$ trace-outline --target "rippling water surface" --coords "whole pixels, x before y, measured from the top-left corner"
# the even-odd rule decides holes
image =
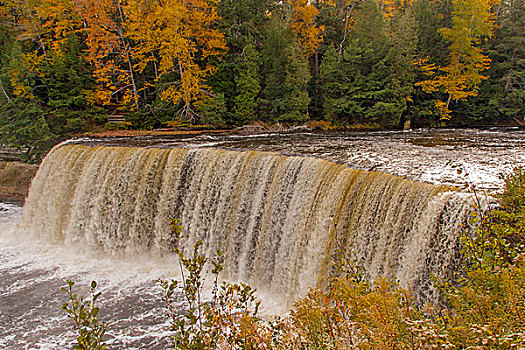
[[[170,137],[144,136],[129,138],[82,139],[75,142],[87,144],[116,145],[168,148],[176,147],[189,148],[220,148],[238,150],[254,150],[276,152],[291,155],[302,155],[318,157],[360,169],[379,171],[407,177],[412,180],[453,185],[461,187],[472,186],[483,189],[495,189],[503,184],[498,174],[510,172],[515,166],[525,165],[525,131],[511,128],[503,129],[476,130],[440,129],[385,132],[356,132],[272,134],[261,134],[249,136],[225,135],[176,136]]]
[[[86,294],[90,280],[98,280],[102,293],[100,300],[102,318],[106,321],[111,321],[108,333],[108,344],[115,349],[165,349],[168,343],[167,320],[161,298],[161,293],[155,282],[158,277],[176,276],[174,261],[164,260],[153,261],[151,257],[107,257],[77,246],[62,246],[29,236],[17,229],[16,225],[20,217],[22,208],[8,204],[0,203],[0,349],[66,349],[72,347],[75,335],[72,331],[72,324],[61,309],[62,304],[66,299],[66,294],[59,289],[65,285],[63,278],[77,281],[75,287],[82,294]]]

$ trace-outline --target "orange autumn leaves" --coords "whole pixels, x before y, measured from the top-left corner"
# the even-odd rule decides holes
[[[45,61],[60,55],[63,46],[70,35],[77,34],[83,35],[85,44],[85,59],[91,66],[98,87],[93,91],[85,91],[86,95],[92,103],[127,110],[139,109],[141,91],[155,85],[158,80],[169,74],[172,81],[159,87],[162,98],[176,104],[182,101],[185,112],[190,113],[192,104],[208,95],[208,90],[204,82],[206,77],[215,70],[209,62],[209,57],[219,55],[227,50],[223,34],[215,28],[219,17],[216,11],[216,1],[196,0],[136,1],[114,0],[42,0],[24,4],[0,2],[0,11],[7,13],[14,8],[24,14],[23,23],[20,27],[20,37],[37,42],[38,46],[23,57],[20,63],[36,73],[45,67]],[[12,71],[12,82],[19,96],[27,95],[24,89],[22,69]],[[155,70],[155,82],[147,81],[138,82],[139,76],[149,64]]]
[[[308,0],[291,0],[292,14],[292,18],[290,26],[292,30],[297,36],[302,48],[304,55],[308,57],[314,53],[322,41],[322,34],[324,30],[324,26],[316,26],[316,18],[319,12],[316,7],[311,4]]]
[[[41,44],[41,48],[28,55],[25,63],[37,72],[40,64],[50,52],[60,54],[61,48],[68,36],[74,33],[83,33],[86,37],[85,42],[87,47],[85,59],[91,64],[97,84],[95,91],[85,91],[91,103],[125,109],[139,109],[141,91],[155,86],[162,99],[174,104],[183,103],[182,116],[186,119],[193,119],[193,106],[212,95],[204,80],[215,72],[215,67],[209,62],[212,57],[219,56],[227,50],[224,36],[216,27],[220,19],[217,13],[218,0],[168,0],[160,1],[140,0],[136,1],[114,0],[43,0],[33,6],[27,5],[28,34]],[[312,55],[322,40],[323,27],[317,27],[315,22],[318,10],[306,0],[291,0],[292,13],[290,26],[296,35],[306,56]],[[143,81],[140,87],[137,82],[138,76],[149,68],[154,70],[154,81]]]
[[[93,103],[102,105],[137,106],[137,90],[134,80],[131,58],[130,46],[125,35],[124,17],[119,15],[120,1],[104,0],[42,0],[34,3],[27,2],[17,4],[16,10],[22,12],[19,36],[20,40],[30,40],[39,44],[36,48],[22,55],[23,63],[28,70],[40,75],[48,63],[58,59],[63,55],[63,49],[72,35],[83,35],[85,39],[85,59],[92,67],[94,77],[97,83],[97,88],[93,91],[84,91],[87,98]],[[15,92],[15,95],[24,96]],[[20,69],[19,74],[24,70]]]
[[[19,36],[24,40],[35,42],[34,49],[21,55],[11,66],[8,76],[14,89],[14,95],[31,98],[31,92],[24,84],[24,67],[37,76],[43,74],[47,62],[61,56],[63,47],[71,34],[83,36],[85,47],[85,60],[90,64],[96,83],[95,89],[84,92],[89,101],[95,104],[126,110],[138,110],[146,104],[144,96],[154,90],[164,100],[182,107],[182,116],[189,120],[194,118],[193,107],[214,95],[206,83],[207,78],[215,72],[219,56],[227,51],[224,34],[218,30],[220,18],[217,12],[221,0],[29,0],[25,1],[5,0],[0,2],[1,21],[7,21],[14,11],[21,20]],[[449,105],[452,101],[474,96],[481,81],[485,78],[481,73],[488,68],[490,62],[479,47],[481,38],[490,36],[493,28],[492,8],[499,0],[453,0],[452,28],[442,28],[440,33],[450,44],[449,64],[441,67],[432,66],[421,61],[417,68],[426,75],[425,80],[415,84],[427,92],[440,92],[446,97],[436,103],[436,108],[444,119],[450,116]],[[288,25],[295,35],[304,55],[309,58],[317,51],[323,40],[324,28],[318,21],[320,4],[345,12],[345,40],[352,25],[354,11],[361,4],[361,0],[319,0],[316,7],[311,0],[291,0],[280,3],[289,8]],[[387,21],[411,6],[411,0],[376,0]]]
[[[156,61],[157,80],[163,76],[174,73],[180,76],[180,81],[168,83],[161,87],[161,98],[176,103],[182,101],[184,106],[182,112],[184,116],[191,118],[193,113],[191,107],[197,101],[207,97],[207,88],[205,84],[205,78],[214,72],[214,68],[209,61],[211,57],[220,55],[227,49],[223,34],[213,26],[219,19],[213,2],[202,0],[168,0],[161,2],[150,2],[146,0],[127,7],[130,16],[129,35],[137,44],[134,50],[134,54],[138,61],[136,67],[141,71],[146,68],[147,62]]]

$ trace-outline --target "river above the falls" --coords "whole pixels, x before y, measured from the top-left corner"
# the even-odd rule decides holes
[[[111,146],[128,146],[166,148],[217,148],[242,151],[249,150],[275,152],[287,155],[298,155],[318,157],[361,170],[377,171],[405,177],[411,180],[488,190],[499,188],[503,184],[499,174],[510,173],[515,166],[525,166],[525,131],[517,128],[495,128],[486,130],[468,129],[422,129],[406,131],[360,132],[319,132],[267,133],[251,135],[205,134],[200,135],[150,136],[100,138],[84,138],[69,141],[74,143]]]

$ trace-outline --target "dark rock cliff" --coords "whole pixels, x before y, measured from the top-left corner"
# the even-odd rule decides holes
[[[31,164],[27,164],[19,162],[4,161],[0,161],[0,201],[6,201],[10,202],[23,203],[28,193],[31,182],[39,166]]]

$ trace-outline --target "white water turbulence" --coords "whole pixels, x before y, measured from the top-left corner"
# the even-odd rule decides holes
[[[174,239],[168,226],[169,218],[181,219],[186,234],[181,243],[188,253],[196,240],[202,240],[208,256],[212,256],[221,242],[226,256],[224,279],[245,281],[278,297],[284,305],[289,305],[293,299],[315,286],[323,287],[332,271],[332,262],[344,256],[354,256],[363,266],[367,277],[387,276],[412,289],[420,302],[436,296],[429,282],[430,274],[450,271],[457,262],[457,227],[469,213],[468,195],[445,186],[420,183],[383,173],[362,171],[328,161],[310,157],[286,156],[275,153],[248,151],[241,152],[212,149],[166,149],[72,145],[58,146],[45,158],[34,181],[22,215],[21,228],[47,241],[92,247],[108,255],[128,257],[143,253],[153,257],[170,255]]]
[[[21,349],[71,349],[77,337],[73,330],[73,324],[61,307],[67,299],[66,294],[59,289],[65,285],[63,278],[75,281],[75,292],[86,296],[89,283],[93,280],[98,281],[102,295],[99,301],[102,319],[110,322],[105,340],[111,349],[167,349],[169,343],[168,320],[161,297],[161,291],[156,285],[157,278],[177,277],[175,259],[157,259],[149,255],[136,255],[130,258],[109,256],[103,252],[90,251],[84,247],[73,244],[57,244],[42,237],[38,238],[16,226],[20,219],[21,208],[10,204],[0,203],[0,349],[16,350]]]

